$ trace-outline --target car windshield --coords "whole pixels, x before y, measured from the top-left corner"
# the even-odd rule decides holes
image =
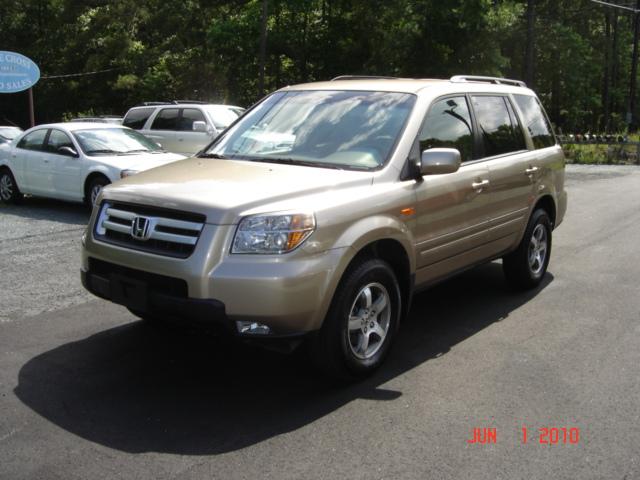
[[[17,137],[23,131],[19,128],[15,127],[0,127],[0,144],[4,141],[10,141]]]
[[[223,129],[227,127],[232,123],[238,118],[239,114],[231,108],[226,106],[218,105],[214,105],[210,106],[205,106],[205,107],[211,118],[214,124],[217,129]]]
[[[305,165],[320,167],[368,170],[378,168],[386,162],[415,102],[415,96],[411,94],[363,91],[294,91],[275,93],[249,112],[235,125],[221,136],[202,156]]]
[[[154,152],[162,151],[161,147],[141,134],[133,130],[122,128],[99,128],[95,129],[79,130],[72,132],[84,153],[88,155],[105,154],[126,154],[131,153]]]

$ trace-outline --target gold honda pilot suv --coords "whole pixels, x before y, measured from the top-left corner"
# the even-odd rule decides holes
[[[351,77],[287,87],[266,96],[195,157],[139,173],[105,188],[97,200],[82,246],[82,284],[95,295],[123,305],[142,319],[198,319],[219,326],[242,338],[300,343],[305,337],[316,364],[333,375],[350,378],[366,375],[382,363],[409,308],[413,292],[469,268],[501,257],[507,281],[519,289],[536,287],[545,274],[551,253],[552,232],[562,221],[568,203],[564,187],[564,156],[538,98],[522,82],[490,77],[455,76],[448,80]]]

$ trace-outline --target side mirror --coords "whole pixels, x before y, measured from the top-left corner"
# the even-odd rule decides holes
[[[62,155],[73,157],[77,157],[79,156],[77,151],[72,147],[68,146],[63,146],[58,148],[58,153]]]
[[[207,132],[207,126],[206,122],[202,121],[194,121],[192,127],[193,131],[200,132]]]
[[[461,155],[459,150],[450,148],[432,148],[422,152],[420,166],[420,175],[428,175],[454,173],[460,168],[461,162]]]

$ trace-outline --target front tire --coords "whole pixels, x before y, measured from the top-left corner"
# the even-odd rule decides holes
[[[102,176],[97,176],[91,180],[87,186],[85,196],[85,203],[90,209],[94,206],[98,196],[103,188],[111,183],[106,177]]]
[[[8,204],[17,203],[24,197],[20,191],[13,175],[8,168],[2,168],[0,171],[0,201]]]
[[[393,270],[385,261],[373,258],[364,260],[354,265],[346,272],[337,289],[322,328],[313,339],[311,347],[312,360],[319,369],[331,377],[342,380],[351,380],[369,375],[382,364],[392,344],[399,324],[401,309],[401,294],[397,279]]]
[[[542,209],[536,209],[531,217],[522,240],[517,249],[503,258],[503,270],[508,283],[519,289],[530,289],[538,286],[546,273],[551,253],[552,237],[552,223],[546,211]]]

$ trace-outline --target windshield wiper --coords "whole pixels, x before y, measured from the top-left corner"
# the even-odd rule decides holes
[[[226,156],[221,154],[215,153],[203,153],[198,156],[201,158],[207,158],[222,159],[226,159],[230,158]]]
[[[128,154],[133,153],[148,152],[152,151],[149,149],[133,149],[124,152],[120,152],[123,153]]]
[[[342,170],[347,169],[352,169],[347,165],[335,164],[326,162],[312,161],[302,160],[290,158],[276,157],[261,157],[259,158],[251,158],[247,160],[249,160],[258,162],[273,163],[289,165],[293,165],[306,166],[318,168],[326,168]]]
[[[97,149],[95,150],[90,150],[85,153],[90,154],[122,154],[125,152],[108,149]]]

